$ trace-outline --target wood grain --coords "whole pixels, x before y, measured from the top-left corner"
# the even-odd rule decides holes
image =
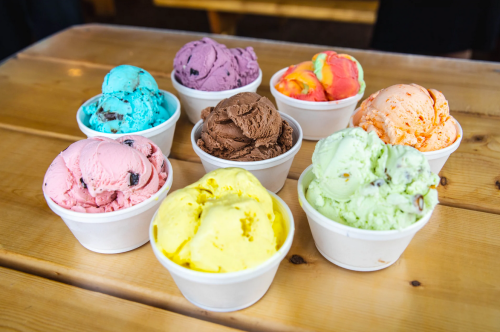
[[[321,20],[330,20],[354,23],[374,24],[376,20],[378,1],[331,1],[311,0],[307,1],[299,0],[255,0],[257,1],[241,0],[154,0],[154,4],[161,6],[192,9],[217,11],[247,14],[266,15]]]
[[[67,146],[68,141],[0,129],[0,138],[4,144],[0,152],[0,169],[3,175],[0,179],[0,265],[21,270],[56,280],[218,323],[247,330],[297,331],[312,330],[319,331],[334,330],[366,331],[366,326],[375,331],[400,330],[465,330],[495,331],[500,323],[500,294],[496,280],[500,270],[498,254],[500,250],[500,215],[441,206],[437,207],[428,225],[418,233],[398,262],[385,270],[369,273],[353,272],[339,268],[325,260],[315,248],[306,218],[298,203],[295,180],[289,178],[284,188],[279,194],[291,208],[295,219],[296,231],[293,245],[287,257],[281,264],[272,286],[263,299],[250,308],[232,313],[210,313],[195,307],[184,299],[166,270],[156,261],[149,244],[128,253],[113,255],[96,254],[85,249],[80,245],[59,217],[51,212],[43,198],[41,184],[46,169],[56,154]],[[201,165],[172,159],[175,175],[172,191],[193,182],[205,172]],[[292,264],[289,260],[292,255],[300,255],[307,263],[298,265]],[[410,282],[416,280],[422,284],[418,287],[412,286]]]
[[[367,87],[365,97],[376,91],[394,84],[415,82],[428,88],[434,88],[443,92],[447,98],[453,111],[461,111],[500,116],[500,63],[486,62],[370,51],[262,40],[248,38],[180,32],[164,30],[128,28],[102,25],[84,25],[66,30],[27,49],[19,54],[19,57],[34,56],[61,61],[85,65],[111,68],[124,63],[139,66],[151,72],[154,76],[161,75],[168,77],[172,69],[172,64],[175,53],[186,43],[208,35],[230,47],[241,47],[252,46],[259,58],[259,64],[263,72],[263,82],[259,91],[269,91],[269,80],[275,72],[287,66],[311,59],[314,54],[327,49],[333,49],[339,52],[352,54],[363,65]],[[100,88],[100,85],[87,88]]]
[[[235,331],[234,329],[173,313],[167,311],[103,294],[83,289],[27,274],[0,267],[0,330],[17,331],[177,331],[181,330],[188,331],[200,330],[205,331]]]
[[[101,82],[109,68],[83,65],[79,63],[62,63],[58,61],[48,61],[34,57],[13,59],[0,67],[0,128],[12,129],[38,135],[67,139],[68,143],[85,137],[78,128],[75,117],[77,108],[89,98],[99,93]],[[438,187],[440,199],[443,204],[489,212],[500,213],[500,189],[496,182],[500,180],[500,173],[495,171],[500,169],[500,135],[497,128],[500,128],[500,118],[480,116],[463,112],[452,112],[464,129],[464,138],[459,149],[451,155],[441,173],[447,179],[444,186]],[[190,134],[193,126],[183,112],[177,124],[170,158],[200,163],[200,160],[192,148]],[[316,142],[304,140],[301,148],[294,160],[288,177],[297,179],[305,168],[311,164],[311,158]],[[157,74],[156,78],[161,89],[174,91],[169,78],[162,74]],[[260,88],[258,92],[269,97],[270,91]],[[469,166],[474,159],[474,167]]]

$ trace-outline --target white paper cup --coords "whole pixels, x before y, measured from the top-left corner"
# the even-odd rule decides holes
[[[279,110],[293,117],[302,127],[304,138],[310,140],[319,140],[347,127],[349,119],[359,100],[363,97],[363,93],[351,97],[336,101],[319,102],[305,101],[292,98],[285,95],[276,90],[275,86],[279,80],[288,68],[284,68],[273,75],[270,81],[270,86],[271,92],[275,98]]]
[[[173,262],[160,252],[156,245],[153,230],[153,223],[156,213],[151,221],[150,230],[150,239],[154,254],[163,266],[168,270],[179,289],[187,300],[199,307],[206,310],[218,312],[227,312],[240,310],[252,305],[262,298],[269,288],[273,280],[280,263],[289,251],[292,244],[295,229],[293,216],[289,208],[281,198],[270,192],[271,196],[279,203],[280,211],[284,217],[287,228],[287,237],[281,248],[269,259],[256,267],[236,272],[222,273],[210,273],[195,271],[181,266]]]
[[[172,166],[165,156],[167,168],[167,177],[166,182],[160,190],[148,199],[134,206],[119,211],[100,213],[85,213],[72,211],[59,206],[48,196],[44,193],[45,198],[52,211],[61,217],[78,241],[86,248],[95,252],[109,254],[120,253],[132,250],[141,246],[149,241],[149,224],[153,215],[161,202],[166,196],[172,185],[173,177],[173,171]]]
[[[175,70],[172,71],[171,76],[172,84],[179,94],[181,101],[183,110],[185,111],[190,121],[195,125],[201,118],[201,111],[208,107],[214,107],[222,100],[230,97],[238,93],[245,92],[256,92],[262,81],[262,72],[259,68],[259,75],[257,79],[249,84],[235,89],[220,91],[202,91],[189,88],[179,83],[175,77]]]
[[[94,130],[89,127],[89,122],[90,116],[83,112],[83,107],[98,101],[102,94],[93,97],[86,101],[79,109],[76,116],[78,125],[80,129],[88,138],[98,136],[102,136],[114,139],[127,135],[139,135],[148,138],[159,147],[164,155],[168,157],[170,153],[176,124],[180,116],[180,103],[176,96],[169,92],[164,90],[160,90],[163,94],[165,98],[163,106],[175,109],[174,114],[166,121],[159,125],[149,129],[132,133],[116,134],[104,133]]]
[[[397,261],[417,232],[426,225],[432,215],[432,211],[410,226],[402,230],[394,230],[382,231],[358,229],[334,221],[324,216],[313,208],[304,196],[311,182],[315,177],[312,171],[312,164],[301,175],[298,182],[298,190],[299,202],[306,214],[317,249],[329,261],[343,268],[356,271],[374,271],[386,268]]]
[[[284,186],[286,179],[295,156],[300,149],[302,142],[302,131],[300,125],[291,117],[280,112],[281,117],[287,121],[293,130],[293,145],[291,149],[285,153],[276,157],[267,160],[246,162],[226,160],[211,155],[205,152],[197,146],[196,142],[201,136],[203,121],[201,120],[193,127],[191,135],[191,140],[194,151],[200,158],[207,173],[219,168],[238,167],[248,170],[257,178],[266,189],[276,193]]]
[[[461,126],[455,118],[456,127],[458,135],[456,141],[451,145],[443,149],[437,150],[436,151],[422,152],[428,161],[432,172],[439,174],[440,171],[445,164],[450,155],[458,149],[462,140],[463,136],[463,131]],[[349,127],[357,127],[361,118],[360,107],[354,111],[349,121]]]

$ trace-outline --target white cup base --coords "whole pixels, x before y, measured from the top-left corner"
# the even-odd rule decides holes
[[[315,244],[315,245],[317,249],[325,259],[338,266],[349,270],[361,272],[368,272],[381,270],[386,268],[394,264],[399,258],[392,262],[383,265],[372,267],[359,267],[341,263],[333,259],[326,254],[318,247],[316,243]]]

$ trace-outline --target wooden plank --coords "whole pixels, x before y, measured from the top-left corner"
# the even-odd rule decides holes
[[[172,69],[173,58],[178,50],[187,42],[210,36],[230,47],[241,47],[252,46],[259,58],[259,64],[263,72],[263,81],[259,91],[269,91],[269,81],[272,75],[280,69],[309,59],[316,53],[326,49],[333,49],[339,52],[352,54],[363,65],[367,87],[365,97],[376,91],[397,83],[417,83],[429,88],[434,88],[444,92],[453,110],[500,116],[500,63],[475,61],[390,53],[280,42],[237,37],[147,29],[128,28],[102,25],[84,25],[66,30],[29,48],[18,56],[36,56],[63,61],[74,61],[89,66],[105,66],[109,68],[126,63],[141,67],[151,72],[155,77],[162,74],[168,77]]]
[[[76,111],[82,102],[98,93],[104,76],[109,69],[105,66],[101,67],[55,61],[48,61],[36,58],[16,58],[0,66],[0,127],[74,141],[86,137],[80,132],[75,119]],[[500,168],[499,132],[500,118],[484,117],[463,112],[452,112],[463,126],[464,138],[460,147],[450,158],[440,174],[447,178],[446,185],[439,187],[440,198],[443,204],[496,213],[500,213],[500,189],[496,182],[500,180],[500,175],[493,170]],[[190,133],[193,126],[183,112],[177,124],[172,148],[171,157],[192,162],[201,162],[191,147]],[[292,165],[289,175],[291,179],[297,179],[305,168],[311,164],[311,158],[316,142],[304,140],[303,144]],[[156,76],[160,88],[174,92],[170,79],[159,72]],[[258,92],[271,98],[269,90],[260,88]],[[470,166],[474,159],[474,167]]]
[[[80,131],[75,120],[76,111],[82,102],[99,93],[101,82],[109,68],[42,60],[37,58],[19,58],[6,62],[0,69],[0,127],[7,128],[74,141],[85,137]],[[464,138],[460,147],[449,159],[441,173],[447,179],[439,189],[440,199],[443,204],[489,212],[500,213],[500,191],[499,187],[500,175],[493,171],[500,168],[499,132],[500,118],[484,117],[463,112],[452,112],[463,126]],[[190,135],[193,126],[183,112],[177,124],[171,156],[176,159],[200,163],[199,159],[192,149]],[[288,176],[293,179],[298,179],[303,170],[311,164],[311,158],[316,142],[304,140],[301,149],[295,158]],[[174,92],[170,79],[159,73],[156,77],[160,88]],[[270,92],[259,88],[259,93],[270,97]],[[469,166],[474,159],[474,167]]]
[[[328,1],[314,0],[310,1],[290,0],[260,0],[256,1],[240,0],[153,0],[154,4],[160,6],[226,12],[245,14],[265,15],[318,20],[329,20],[354,23],[374,24],[376,20],[378,5],[378,1]]]
[[[79,244],[59,217],[52,213],[44,200],[41,190],[42,179],[46,169],[56,154],[67,146],[68,141],[4,130],[0,130],[0,139],[4,143],[0,153],[2,177],[0,177],[0,264],[67,283],[242,329],[283,331],[334,330],[366,331],[366,326],[375,331],[398,330],[473,330],[494,331],[500,323],[500,294],[496,285],[496,277],[500,272],[498,253],[500,249],[500,216],[491,214],[442,206],[438,206],[429,224],[417,234],[408,248],[396,264],[382,271],[367,273],[353,272],[339,268],[325,260],[315,248],[306,218],[298,203],[295,180],[289,179],[279,195],[289,204],[295,218],[296,232],[293,245],[287,257],[281,264],[272,286],[263,299],[250,308],[232,313],[212,313],[196,308],[184,299],[166,270],[156,261],[149,244],[131,252],[115,255],[96,254],[85,249]],[[205,172],[200,164],[172,160],[175,175],[172,191],[197,180]],[[300,255],[308,263],[294,266],[289,260],[292,255]],[[422,285],[416,288],[410,284],[417,279]]]
[[[235,331],[234,329],[173,313],[160,309],[67,285],[46,279],[0,267],[0,330],[23,331],[177,331],[181,330],[224,331]]]

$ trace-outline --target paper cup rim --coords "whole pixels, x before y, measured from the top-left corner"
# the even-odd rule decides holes
[[[220,163],[224,163],[228,165],[228,167],[234,167],[257,166],[264,166],[261,168],[266,168],[271,167],[277,162],[281,160],[285,161],[288,160],[288,157],[292,157],[296,155],[300,149],[301,145],[302,145],[303,135],[302,129],[300,125],[294,118],[287,114],[279,112],[281,117],[288,121],[292,122],[299,130],[299,135],[296,142],[291,149],[284,153],[278,156],[268,159],[257,161],[238,161],[228,160],[216,157],[207,153],[197,146],[195,139],[195,134],[199,127],[203,125],[204,121],[200,119],[193,127],[191,134],[191,140],[193,148],[195,152],[200,158],[203,157],[204,159]]]
[[[247,92],[251,89],[256,88],[261,84],[263,75],[262,71],[259,67],[259,74],[257,78],[252,82],[244,86],[232,89],[219,91],[208,91],[198,90],[191,88],[185,86],[179,82],[177,80],[175,76],[175,69],[172,70],[171,75],[171,80],[174,87],[178,92],[190,97],[196,97],[202,99],[211,99],[215,100],[219,99],[223,99],[241,92]]]
[[[270,81],[270,87],[272,95],[276,98],[279,99],[287,104],[294,106],[299,106],[306,109],[311,109],[315,111],[331,111],[332,107],[338,108],[343,107],[349,104],[356,103],[364,96],[364,91],[360,92],[353,96],[338,100],[334,101],[326,101],[322,102],[312,101],[308,101],[292,98],[283,94],[274,87],[278,80],[284,73],[288,68],[288,66],[276,72],[271,78]],[[314,109],[319,108],[321,109]]]
[[[313,166],[312,164],[304,170],[299,178],[297,187],[300,204],[307,215],[311,215],[312,219],[326,228],[333,231],[340,229],[347,232],[351,235],[355,234],[362,236],[373,236],[375,241],[377,237],[396,235],[402,235],[407,233],[411,233],[414,229],[419,229],[425,225],[429,220],[435,208],[434,208],[426,214],[421,217],[418,221],[407,227],[400,230],[372,230],[362,229],[346,225],[325,216],[316,210],[307,200],[304,192],[307,188],[302,185],[305,176],[310,172],[312,172]]]
[[[155,255],[162,265],[165,264],[170,267],[166,269],[171,273],[174,273],[184,278],[202,283],[220,283],[226,281],[229,283],[250,279],[261,274],[266,272],[276,264],[279,264],[286,255],[291,247],[293,240],[295,231],[295,227],[293,215],[287,204],[276,194],[266,189],[271,196],[279,203],[283,210],[287,213],[289,221],[289,227],[287,236],[285,241],[275,254],[260,264],[251,268],[234,272],[220,273],[215,273],[192,270],[177,264],[164,255],[157,247],[153,232],[154,221],[159,209],[156,211],[151,220],[149,234],[151,246]]]
[[[171,164],[167,157],[163,155],[167,165],[167,178],[164,185],[154,194],[149,198],[133,206],[116,211],[108,212],[90,213],[73,211],[62,207],[54,201],[43,191],[44,196],[50,208],[58,215],[63,218],[69,217],[78,218],[78,222],[87,223],[107,223],[117,221],[111,218],[122,216],[127,217],[126,215],[131,213],[144,207],[152,201],[154,200],[158,200],[159,196],[165,192],[170,190],[173,180],[173,169]],[[101,220],[104,218],[109,218],[110,220]],[[83,219],[89,219],[87,220],[81,220]]]
[[[88,133],[94,135],[90,137],[99,136],[103,136],[111,138],[116,138],[127,135],[139,135],[144,137],[149,138],[167,129],[176,124],[180,117],[181,111],[181,105],[179,99],[173,94],[165,90],[159,89],[164,95],[168,95],[174,99],[176,103],[175,108],[176,108],[174,114],[168,119],[164,122],[154,127],[145,130],[127,133],[106,133],[97,131],[87,126],[82,122],[79,115],[83,112],[83,108],[94,102],[102,96],[102,93],[94,96],[89,99],[79,107],[76,116],[77,122],[80,128],[85,135],[88,134],[81,128],[85,128]]]
[[[463,130],[460,124],[456,118],[453,118],[455,122],[455,126],[457,130],[457,137],[454,143],[453,143],[447,147],[438,150],[430,151],[419,151],[423,154],[430,159],[435,159],[443,157],[445,155],[449,155],[458,149],[463,137]],[[349,127],[354,128],[361,128],[358,126],[354,126],[353,119],[356,114],[360,111],[360,106],[356,109],[355,109],[349,120]],[[429,158],[433,156],[435,158]]]

